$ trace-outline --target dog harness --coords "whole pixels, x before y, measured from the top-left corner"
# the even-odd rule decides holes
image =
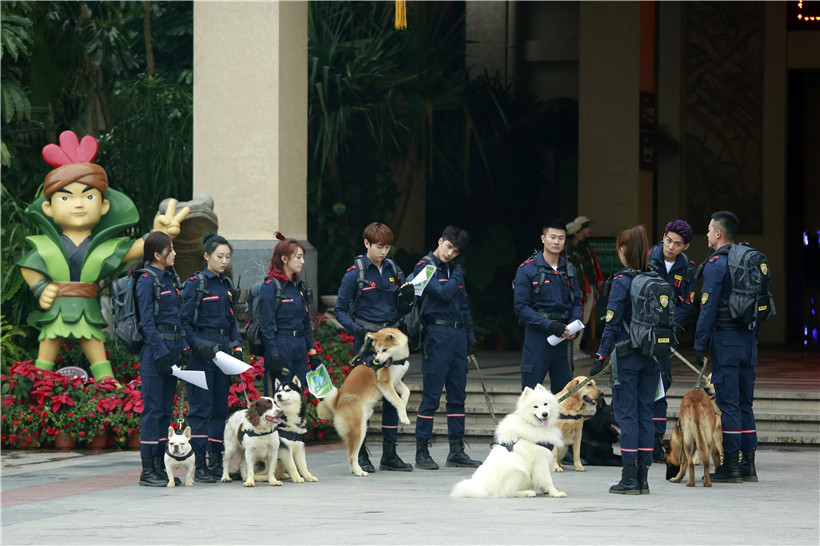
[[[177,456],[171,453],[169,447],[166,446],[166,454],[177,461],[183,461],[189,458],[193,455],[194,455],[194,450],[192,449],[189,451],[187,455],[181,456]]]
[[[512,452],[514,447],[518,440],[514,442],[501,443],[495,444],[506,448],[510,452]],[[544,442],[539,442],[534,444],[551,451],[555,448],[552,444]]]
[[[585,416],[581,414],[572,416],[569,415],[559,414],[559,419],[566,420],[577,420],[581,419]]]
[[[284,439],[292,441],[302,441],[302,435],[296,432],[292,431],[279,430],[280,439]]]
[[[262,433],[259,433],[252,430],[245,430],[244,425],[240,425],[239,434],[239,441],[242,442],[245,435],[252,437],[257,437],[269,435],[277,431],[277,428],[275,427],[270,431]]]

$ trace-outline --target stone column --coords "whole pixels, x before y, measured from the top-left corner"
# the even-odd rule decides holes
[[[316,286],[317,251],[307,241],[307,2],[282,1],[278,2],[195,2],[194,10],[194,194],[205,193],[213,196],[220,225],[219,230],[234,246],[233,262],[234,280],[246,289],[262,278],[272,255],[277,230],[304,243],[307,251],[306,276],[311,286]]]

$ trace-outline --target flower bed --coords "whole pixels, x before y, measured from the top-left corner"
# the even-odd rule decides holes
[[[2,414],[0,418],[0,441],[4,448],[17,448],[32,442],[47,443],[63,432],[75,439],[80,448],[99,433],[108,433],[107,448],[122,448],[126,446],[128,436],[138,430],[143,406],[138,358],[112,347],[109,357],[122,388],[110,381],[99,383],[92,379],[85,383],[80,379],[36,368],[32,361],[18,362],[11,366],[9,374],[0,376],[2,403]],[[315,317],[314,333],[317,349],[335,385],[340,386],[351,369],[348,364],[353,355],[353,337],[339,332],[320,314]],[[246,399],[253,400],[261,396],[265,359],[251,356],[245,346],[246,359],[252,368],[232,381],[229,391],[229,407],[233,411],[247,407]],[[317,418],[315,407],[319,401],[305,391],[309,399],[307,424],[315,440],[323,440],[332,429],[332,423]],[[180,415],[187,418],[188,406],[184,381],[178,383],[171,426],[178,428]],[[80,348],[67,345],[59,363],[65,365],[83,365]]]

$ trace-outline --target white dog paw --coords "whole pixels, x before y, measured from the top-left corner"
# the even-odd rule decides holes
[[[563,467],[557,465],[553,467],[553,472],[560,473],[564,471]]]
[[[567,496],[565,492],[560,491],[553,489],[548,492],[549,496],[555,498],[564,498]]]
[[[292,478],[292,482],[295,483],[304,483],[305,481],[305,479],[303,477],[299,476],[295,476]]]
[[[229,483],[233,481],[229,476],[224,476],[221,478],[221,482],[224,483]]]
[[[310,482],[318,482],[318,478],[317,478],[314,476],[309,474],[304,476],[305,481]]]
[[[365,477],[369,475],[369,473],[363,470],[359,470],[358,472],[354,471],[353,473],[356,475],[361,477]]]
[[[585,472],[586,470],[586,468],[582,465],[575,465],[575,470],[581,472]]]
[[[255,487],[255,481],[249,481],[251,480],[244,482],[243,485],[245,487]]]
[[[523,491],[519,491],[516,495],[518,497],[536,497],[536,491],[532,490],[521,490]]]
[[[269,485],[272,486],[279,486],[283,485],[283,482],[275,479],[269,481]]]
[[[186,479],[186,484],[184,484],[188,487],[193,486],[193,482],[194,483],[192,479],[188,479],[187,481]]]
[[[167,485],[166,487],[175,487],[175,482],[174,484],[173,478]]]

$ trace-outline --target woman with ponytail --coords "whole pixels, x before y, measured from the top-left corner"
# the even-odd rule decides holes
[[[220,370],[213,361],[216,351],[222,351],[242,360],[241,338],[237,323],[233,284],[224,272],[231,260],[232,247],[228,241],[214,232],[203,235],[203,248],[206,268],[192,276],[185,284],[183,291],[182,323],[193,351],[191,369],[205,371],[208,390],[187,384],[189,407],[188,420],[192,430],[191,442],[196,458],[195,482],[212,483],[221,480],[224,427],[228,416],[228,395],[231,378]],[[209,455],[206,463],[206,447]]]
[[[316,353],[313,339],[307,285],[299,276],[305,262],[305,249],[296,239],[284,237],[280,232],[276,232],[276,237],[279,241],[275,247],[267,273],[259,295],[260,325],[265,345],[264,361],[265,375],[263,383],[265,396],[271,395],[275,379],[286,382],[295,377],[305,386],[309,359],[314,370],[321,362]],[[279,298],[277,298],[277,284],[279,288]]]
[[[605,291],[609,292],[605,317],[606,323],[590,375],[597,375],[602,369],[606,357],[617,363],[617,383],[612,383],[612,404],[616,420],[621,428],[622,477],[620,482],[609,489],[610,493],[633,495],[650,493],[647,480],[648,469],[651,465],[654,445],[653,404],[656,390],[659,380],[660,366],[657,361],[632,348],[630,340],[629,329],[634,313],[630,293],[634,276],[649,270],[648,261],[649,249],[648,238],[644,226],[637,226],[621,232],[616,239],[616,250],[624,269],[615,274],[607,281]]]
[[[144,407],[140,420],[142,472],[139,479],[139,485],[165,487],[168,482],[164,462],[164,454],[168,428],[172,418],[173,402],[177,381],[171,374],[171,367],[188,358],[190,350],[186,342],[180,319],[180,295],[176,274],[173,268],[176,254],[170,237],[163,232],[155,231],[147,236],[144,243],[144,259],[130,266],[129,274],[136,277],[136,305],[139,313],[141,330],[145,339],[140,352],[141,391]]]

